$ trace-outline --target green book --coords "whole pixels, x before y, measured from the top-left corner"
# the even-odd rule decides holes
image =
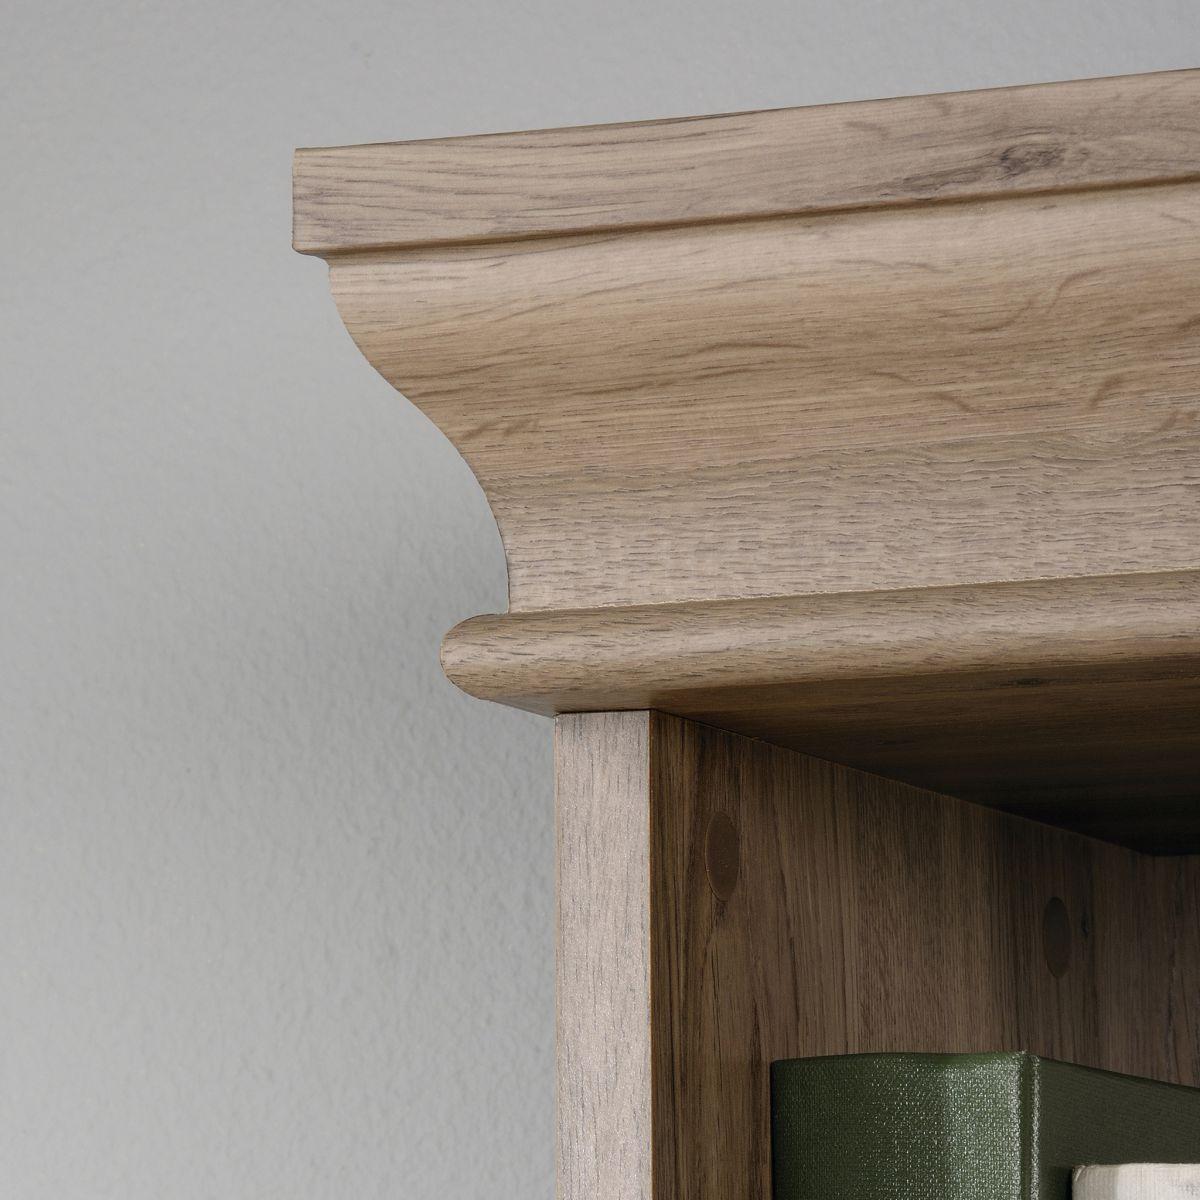
[[[1064,1064],[1025,1053],[954,1055],[892,1053],[786,1060],[771,1065],[774,1200],[1068,1200],[1072,1168],[1084,1164],[1200,1162],[1200,1090]]]

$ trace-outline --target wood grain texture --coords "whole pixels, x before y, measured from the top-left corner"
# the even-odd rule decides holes
[[[474,691],[546,709],[658,706],[907,779],[1148,844],[1190,846],[1197,835],[1196,597],[1184,582],[1200,563],[1200,71],[597,130],[301,152],[296,165],[297,246],[328,257],[334,296],[347,327],[371,363],[440,427],[470,463],[494,511],[507,556],[511,613],[553,618],[505,627],[529,662],[506,661],[482,626],[456,635],[446,650],[453,674]],[[1127,603],[1136,574],[1177,582]],[[1002,583],[1030,610],[988,608]],[[691,642],[671,642],[677,611]],[[704,608],[753,601],[771,606],[752,610]],[[555,655],[579,652],[575,676]]]
[[[618,764],[611,756],[609,715],[559,717],[559,769],[594,780],[593,795],[608,788],[604,778],[642,776],[649,849],[642,850],[624,783],[613,791],[618,810],[609,845],[560,845],[560,852],[593,863],[582,898],[597,929],[608,929],[635,857],[645,854],[648,889],[653,1197],[674,1200],[769,1196],[768,1063],[779,1057],[892,1050],[955,1052],[1026,1049],[1049,1057],[1195,1085],[1200,1082],[1200,862],[1191,858],[1157,859],[661,714],[650,715],[646,743],[639,737]],[[590,1005],[587,978],[636,992],[643,975],[640,959],[626,960],[627,944],[592,938],[580,1005]],[[704,866],[708,827],[719,814],[737,829],[740,862],[736,882],[725,902],[714,893]],[[645,1041],[623,1018],[606,1021],[603,1000],[584,1041],[606,1044],[612,1068],[645,1061]],[[1067,965],[1057,977],[1045,959],[1043,922],[1048,903],[1057,896],[1070,919]],[[587,1177],[588,1164],[568,1166],[563,1198],[643,1196],[641,1176],[598,1191],[574,1190],[569,1180]],[[606,1126],[611,1093],[600,1091],[597,1129]],[[619,922],[640,946],[641,928],[626,914]],[[588,1145],[581,1150],[589,1162],[605,1150]],[[606,833],[585,818],[589,839]]]
[[[347,326],[370,361],[449,435],[481,481],[504,539],[513,609],[569,608],[911,587],[1200,567],[1200,186],[1183,185],[887,210],[590,238],[354,256],[331,261],[332,289]]]
[[[560,1197],[652,1199],[649,872],[649,828],[646,803],[649,778],[649,713],[600,714],[581,722],[564,721],[556,735],[557,918],[556,959],[557,1054],[556,1155]]]
[[[1124,184],[1132,180],[1190,178],[1200,173],[1200,71],[1183,71],[973,92],[583,128],[297,151],[295,172],[294,243],[299,251],[324,255],[355,249],[621,229],[811,212],[836,208]]]
[[[450,679],[474,695],[542,713],[659,709],[958,796],[1012,809],[1147,850],[1175,853],[1200,852],[1200,571],[897,591],[502,615],[471,619],[447,635],[442,662]]]
[[[859,679],[978,673],[986,670],[1024,672],[1039,664],[1049,670],[1117,668],[1165,659],[1200,660],[1200,570],[891,591],[779,597],[670,605],[513,613],[469,618],[450,632],[442,645],[442,664],[450,679],[469,693],[547,714],[601,708],[657,707],[674,692],[706,692]],[[627,689],[656,702],[608,704]]]

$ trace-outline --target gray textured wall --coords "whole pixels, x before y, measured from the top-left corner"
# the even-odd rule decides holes
[[[550,726],[466,700],[438,675],[438,637],[460,617],[503,607],[503,560],[493,524],[473,478],[448,444],[361,361],[337,321],[319,264],[288,249],[290,148],[808,103],[1196,65],[1200,39],[1194,0],[763,1],[499,0],[74,3],[9,1],[0,36],[0,581],[0,1196],[18,1199],[547,1197],[552,1195],[552,818]]]

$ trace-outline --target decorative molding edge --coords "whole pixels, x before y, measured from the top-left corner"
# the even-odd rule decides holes
[[[1200,570],[1159,574],[1096,577],[865,593],[779,597],[683,604],[492,615],[469,618],[450,631],[442,646],[442,665],[448,677],[468,694],[547,715],[566,712],[688,708],[687,717],[710,720],[717,705],[747,691],[760,696],[772,689],[836,690],[850,681],[929,680],[1003,675],[1016,681],[1005,685],[1034,688],[1050,681],[1029,675],[1099,677],[1161,662],[1194,663],[1200,676]]]
[[[1200,70],[1181,71],[733,114],[515,133],[297,150],[293,238],[297,251],[323,256],[350,251],[634,230],[947,200],[967,200],[1196,179],[1200,174],[1196,153],[1200,126]]]
[[[297,152],[296,248],[328,258],[334,296],[347,327],[369,361],[442,429],[471,465],[494,511],[508,559],[511,615],[460,626],[445,645],[448,673],[470,691],[545,711],[652,704],[921,783],[1004,803],[1058,804],[1105,787],[1124,801],[1194,802],[1200,734],[1185,727],[1194,704],[1200,524],[1200,70],[1148,76],[670,122]]]
[[[1196,814],[1200,726],[1200,571],[896,591],[472,617],[448,633],[441,657],[448,677],[471,695],[540,713],[657,709],[886,776],[1156,851],[1200,851]]]

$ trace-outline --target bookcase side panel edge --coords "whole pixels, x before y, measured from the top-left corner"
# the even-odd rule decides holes
[[[557,880],[556,897],[556,1001],[557,1037],[556,1168],[559,1200],[651,1200],[651,1025],[649,915],[649,713],[629,712],[573,715],[557,718],[555,731]]]

